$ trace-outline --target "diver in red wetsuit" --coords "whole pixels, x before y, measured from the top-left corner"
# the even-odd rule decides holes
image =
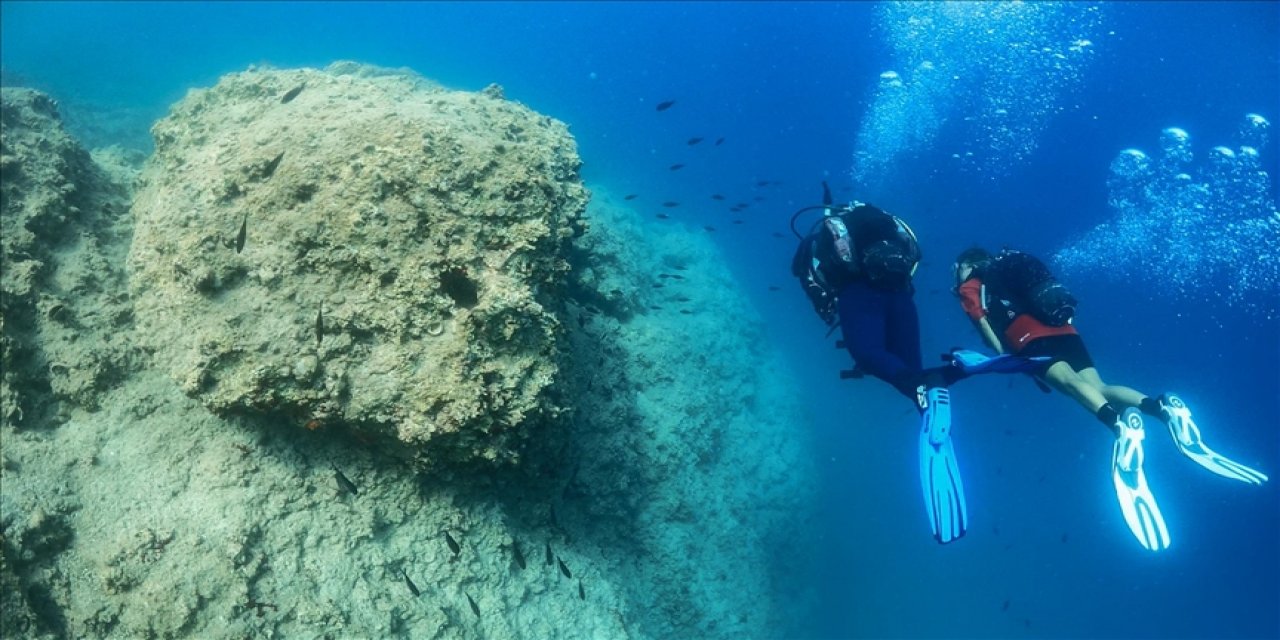
[[[1165,422],[1183,453],[1212,472],[1251,484],[1263,483],[1268,476],[1215,453],[1204,445],[1188,408],[1178,397],[1168,393],[1156,399],[1126,386],[1106,384],[1101,378],[1073,322],[1076,300],[1039,259],[1023,252],[1008,250],[994,256],[978,246],[960,253],[953,267],[956,289],[961,305],[987,344],[999,353],[1011,353],[1027,357],[1048,357],[1051,363],[1038,378],[1071,397],[1113,431],[1116,438],[1113,450],[1113,479],[1126,521],[1134,535],[1147,549],[1161,550],[1170,544],[1167,528],[1142,471],[1144,430],[1140,411]]]

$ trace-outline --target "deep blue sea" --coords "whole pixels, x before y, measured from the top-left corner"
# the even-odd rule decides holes
[[[821,601],[786,622],[793,637],[1047,637],[1280,638],[1280,219],[1275,219],[1280,129],[1248,124],[1248,113],[1280,123],[1280,2],[1164,2],[977,4],[838,2],[112,3],[7,2],[0,3],[0,59],[6,80],[53,94],[88,144],[148,145],[147,127],[188,91],[253,65],[322,67],[339,58],[414,70],[450,88],[473,91],[498,82],[508,97],[569,124],[580,148],[587,185],[638,195],[637,208],[672,199],[687,222],[708,226],[765,321],[771,348],[787,354],[815,420],[794,427],[812,434],[821,471],[821,518],[800,522],[770,568],[781,584],[815,586]],[[1043,395],[1027,380],[991,376],[955,386],[955,440],[965,477],[972,530],[955,544],[939,545],[928,535],[918,484],[915,411],[883,383],[839,380],[848,356],[834,348],[788,271],[795,243],[787,224],[793,210],[819,203],[824,179],[842,200],[867,200],[908,220],[920,238],[925,258],[915,280],[925,354],[980,342],[950,293],[953,256],[972,244],[1019,247],[1045,257],[1081,301],[1077,323],[1105,380],[1155,394],[1173,390],[1190,403],[1207,442],[1222,453],[1267,472],[1273,481],[1256,488],[1213,475],[1182,457],[1158,424],[1149,423],[1145,469],[1170,527],[1173,545],[1159,554],[1142,549],[1124,526],[1109,477],[1111,440],[1093,417],[1061,395]],[[1151,162],[1146,173],[1116,176],[1111,163],[1125,149],[1140,149]],[[1191,205],[1172,191],[1179,182],[1203,185]],[[1144,193],[1142,203],[1117,204],[1116,192],[1128,188]],[[1260,170],[1271,176],[1261,187],[1241,178]],[[108,125],[74,113],[115,114]],[[1178,149],[1190,149],[1191,161],[1167,160]]]

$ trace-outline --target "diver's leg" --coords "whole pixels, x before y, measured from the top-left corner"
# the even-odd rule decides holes
[[[841,289],[838,307],[843,338],[846,348],[861,370],[892,385],[914,402],[916,398],[915,387],[905,382],[919,375],[919,364],[905,361],[902,357],[890,349],[889,338],[891,311],[884,292],[875,290],[863,283],[853,283]]]
[[[1143,405],[1144,401],[1148,396],[1132,388],[1121,385],[1108,385],[1102,381],[1095,367],[1089,367],[1078,371],[1079,375],[1089,384],[1099,390],[1106,400],[1119,407],[1136,407],[1143,408],[1145,412],[1156,417],[1162,417],[1158,414],[1150,414]]]

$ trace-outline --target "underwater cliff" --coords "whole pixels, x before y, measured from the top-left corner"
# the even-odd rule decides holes
[[[757,637],[778,635],[782,607],[800,606],[810,596],[769,560],[810,512],[815,481],[794,381],[763,338],[761,322],[709,238],[676,225],[654,227],[603,186],[582,184],[576,146],[565,125],[504,98],[500,86],[469,94],[445,89],[411,72],[340,62],[323,69],[248,69],[190,93],[153,127],[155,154],[145,159],[119,149],[87,152],[63,130],[54,100],[35,91],[6,88],[3,95],[3,376],[0,387],[0,625],[6,637],[566,637]]]

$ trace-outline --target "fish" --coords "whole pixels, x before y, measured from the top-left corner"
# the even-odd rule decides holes
[[[731,221],[734,224],[742,224],[745,222],[741,219],[735,219]]]
[[[670,277],[671,278],[679,280],[684,280],[684,277],[680,275],[676,274],[671,274]]]
[[[477,604],[474,600],[469,594],[464,592],[464,596],[465,595],[469,603],[471,609],[477,618],[480,618],[481,616],[480,610]]]
[[[763,202],[767,200],[768,199],[762,196],[755,196],[754,198],[753,196],[753,201],[758,202]]]
[[[1061,537],[1061,542],[1064,543],[1064,544],[1068,542],[1069,537],[1067,533],[1063,533]]]
[[[669,170],[674,171],[678,170],[684,167],[686,165],[678,163],[677,164],[670,165]]]
[[[416,597],[420,596],[420,591],[419,589],[408,576],[406,571],[402,567],[402,574],[408,587],[414,596]]]
[[[692,299],[686,296],[679,296],[674,299],[679,302],[690,302],[691,300]]]
[[[546,544],[546,553],[545,562],[547,566],[552,565],[554,557],[550,545],[549,540]]]
[[[358,495],[358,490],[354,483],[350,480],[335,466],[333,466],[336,481],[341,488],[353,495]]]
[[[657,289],[663,288],[665,286],[661,283],[656,283],[652,285],[652,288]]]
[[[285,153],[282,151],[273,158],[273,159],[266,164],[262,171],[262,178],[265,179],[271,177],[276,169],[277,169]]]
[[[701,142],[705,138],[699,137],[692,137],[687,141],[687,145],[695,145]]]
[[[1001,609],[1002,612],[1007,612],[1010,607],[1011,603],[1011,599],[1006,599],[1003,603]]]
[[[558,565],[561,573],[567,578],[572,578],[571,572],[567,566],[561,558],[557,558]]]
[[[675,277],[671,274],[661,273],[659,275],[660,278],[665,279]]]
[[[247,234],[247,212],[242,219],[242,224],[239,230],[234,244],[237,254],[241,253],[245,245]]]
[[[585,600],[585,593],[581,578],[579,580],[578,589],[578,593],[581,600]]]
[[[323,304],[321,303],[318,309],[315,323],[315,327],[317,343],[318,348],[321,344],[324,331],[323,318]]]
[[[686,315],[690,315],[694,312],[688,309],[682,309],[681,308],[680,313]]]
[[[725,200],[725,196],[724,196],[720,194],[713,194],[712,196],[711,194],[711,199],[719,201],[721,201]]]
[[[671,217],[667,214],[661,213],[659,213],[655,216],[659,219],[668,219]]]
[[[674,100],[669,100],[658,103],[656,106],[656,111],[664,111],[668,109],[673,106],[677,102]]]
[[[776,232],[776,231],[771,234],[774,238],[783,238],[786,236],[780,232]]]
[[[770,291],[779,291],[781,287],[774,285],[772,285],[768,287],[769,292]]]
[[[709,232],[713,232],[716,230],[715,227],[711,226],[704,226],[704,229]]]
[[[720,146],[726,139],[725,137],[720,137],[715,141],[714,145],[716,146]]]
[[[515,561],[518,567],[523,571],[526,567],[526,560],[519,546],[518,542],[513,539],[512,546],[512,550]]]
[[[683,265],[673,265],[673,269],[680,271],[685,271],[689,268],[688,267]]]
[[[770,180],[759,180],[755,182],[756,186],[761,187],[766,186],[770,184]]]
[[[740,202],[734,206],[740,209],[745,209],[751,206],[747,203]]]
[[[288,103],[298,96],[305,87],[305,81],[303,83],[286,92],[281,99],[281,104],[286,104]]]
[[[680,203],[675,201],[667,201],[662,203],[662,207],[671,208],[678,207]]]
[[[628,201],[636,199],[639,196],[636,194],[629,194],[625,196],[624,195],[624,200]]]
[[[460,546],[458,542],[452,537],[448,531],[444,531],[444,535],[447,545],[452,552],[456,557],[460,552]]]

